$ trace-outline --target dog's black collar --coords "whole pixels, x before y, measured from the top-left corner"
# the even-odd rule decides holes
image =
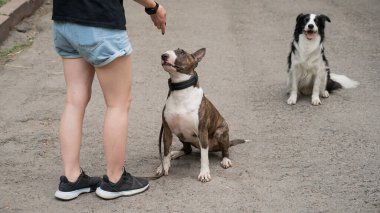
[[[170,91],[186,89],[186,88],[197,85],[198,81],[198,76],[196,72],[190,79],[182,82],[177,83],[173,83],[171,79],[169,77],[168,82],[168,83]]]

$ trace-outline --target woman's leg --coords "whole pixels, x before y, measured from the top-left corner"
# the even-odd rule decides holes
[[[63,59],[64,74],[67,88],[67,93],[64,110],[61,119],[59,136],[60,140],[60,146],[62,159],[64,167],[64,173],[70,182],[74,182],[80,174],[80,146],[81,142],[83,121],[85,110],[91,96],[91,87],[93,80],[95,71],[93,66],[89,64],[82,58],[76,58],[74,59]]]
[[[132,75],[131,60],[130,56],[123,56],[117,58],[109,64],[95,70],[100,83],[101,88],[102,88],[107,108],[104,123],[103,138],[104,136],[104,148],[107,166],[107,175],[110,181],[114,183],[118,182],[123,172],[124,162],[128,136],[128,113],[131,102],[131,95]]]

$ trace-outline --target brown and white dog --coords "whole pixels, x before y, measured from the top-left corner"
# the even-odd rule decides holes
[[[181,49],[167,51],[161,56],[163,69],[170,74],[169,85],[170,91],[162,114],[164,146],[164,151],[163,164],[158,167],[156,171],[157,176],[163,174],[168,175],[171,160],[186,154],[191,153],[193,146],[201,150],[201,167],[198,180],[202,182],[207,182],[211,180],[209,165],[208,152],[221,151],[223,159],[220,164],[224,168],[228,168],[232,166],[232,162],[229,158],[229,147],[246,141],[240,139],[230,141],[228,124],[209,100],[205,97],[202,89],[199,85],[197,72],[194,70],[205,55],[205,48],[203,48],[191,54]],[[173,135],[176,135],[183,144],[182,151],[171,151]]]

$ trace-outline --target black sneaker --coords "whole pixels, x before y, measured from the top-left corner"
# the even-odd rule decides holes
[[[96,190],[96,194],[100,197],[104,199],[112,199],[123,196],[131,196],[143,192],[149,188],[149,184],[148,180],[145,179],[140,177],[135,177],[128,173],[127,173],[124,168],[124,171],[120,179],[117,183],[113,183],[109,181],[108,175],[104,175],[103,178],[101,185]]]
[[[66,176],[61,176],[60,179],[59,189],[55,192],[55,197],[62,200],[69,200],[73,199],[77,197],[81,194],[83,193],[94,192],[101,182],[101,178],[99,177],[90,177],[82,170],[81,169],[81,174],[75,182],[69,182]]]

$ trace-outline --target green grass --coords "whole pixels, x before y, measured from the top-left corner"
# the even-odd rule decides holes
[[[0,7],[7,3],[9,0],[0,0]]]
[[[33,39],[30,39],[26,41],[26,42],[14,45],[13,47],[2,51],[0,51],[0,61],[7,61],[14,55],[20,52],[24,49],[31,46],[33,42]]]

